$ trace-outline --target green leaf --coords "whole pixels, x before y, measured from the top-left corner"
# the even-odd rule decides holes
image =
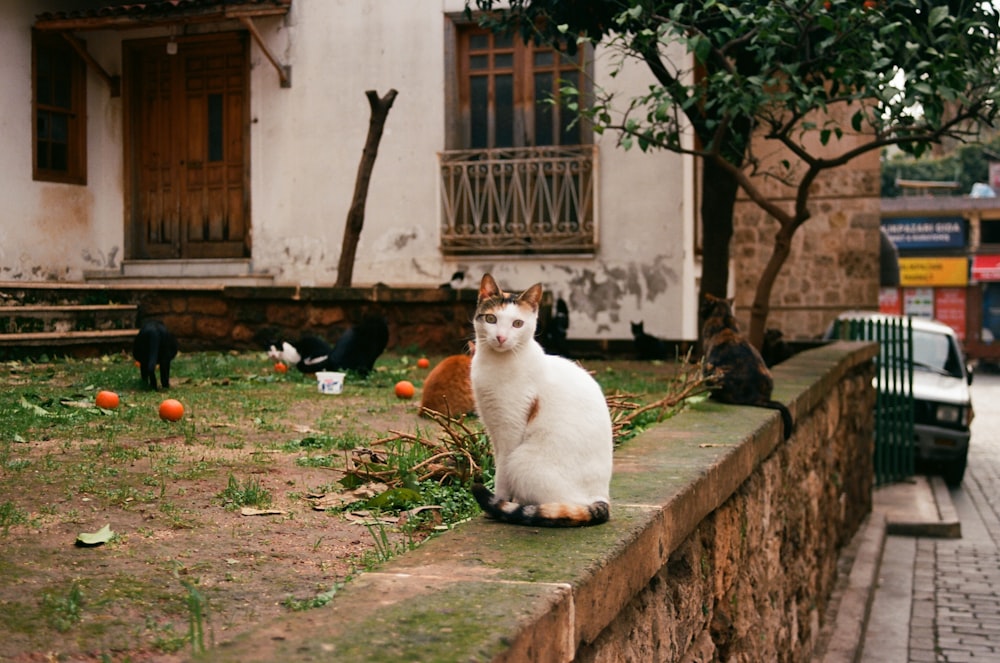
[[[96,532],[88,533],[79,533],[76,541],[76,545],[81,546],[97,546],[108,542],[112,540],[116,534],[110,528],[110,524],[107,524]]]
[[[36,415],[41,416],[51,416],[51,413],[45,409],[28,401],[23,395],[18,403],[22,408],[30,411]]]
[[[851,119],[851,123],[852,127],[856,132],[860,132],[862,128],[864,117],[864,112],[860,110],[854,114]]]
[[[929,14],[929,25],[932,29],[943,21],[949,17],[949,7],[945,4],[934,7]]]
[[[366,507],[370,509],[382,509],[405,508],[415,504],[419,504],[421,498],[420,493],[414,490],[406,488],[391,488],[372,498],[366,503]]]

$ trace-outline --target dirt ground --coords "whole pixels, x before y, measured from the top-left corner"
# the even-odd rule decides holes
[[[190,658],[192,637],[202,639],[206,649],[294,608],[309,606],[383,555],[425,535],[420,532],[402,537],[390,520],[373,526],[370,514],[319,510],[320,496],[338,492],[342,470],[302,465],[299,460],[309,450],[289,448],[288,441],[322,433],[312,425],[319,421],[324,433],[335,433],[337,419],[345,420],[344,427],[366,431],[411,430],[428,424],[416,414],[416,401],[388,402],[373,408],[370,394],[314,395],[315,386],[307,385],[288,411],[265,424],[242,415],[225,422],[201,414],[196,401],[177,426],[159,422],[163,434],[133,438],[117,434],[113,443],[84,436],[72,440],[60,435],[16,446],[5,458],[0,504],[14,505],[29,518],[0,532],[0,632],[0,661],[175,661]],[[220,495],[228,475],[249,486],[253,481],[273,497],[264,514],[227,507]],[[91,547],[76,545],[78,534],[99,531],[107,523],[117,536],[108,543]],[[182,381],[170,394],[184,398],[185,387]]]
[[[413,532],[402,534],[390,515],[376,522],[368,512],[325,510],[345,473],[337,467],[302,463],[304,457],[323,455],[304,445],[313,436],[342,435],[363,445],[391,431],[441,435],[440,428],[417,415],[418,400],[399,400],[391,395],[391,384],[407,371],[396,370],[333,396],[318,394],[314,383],[290,375],[280,384],[223,379],[177,380],[169,394],[187,402],[183,421],[143,423],[164,394],[123,390],[123,404],[116,413],[87,414],[66,427],[32,432],[30,441],[17,433],[0,458],[0,632],[0,661],[187,661],[197,643],[207,649],[295,609],[319,609],[340,584],[427,536],[437,521],[432,517]],[[227,507],[223,495],[228,482],[255,483],[273,497],[264,513]],[[106,523],[116,534],[108,543],[92,546],[75,545],[79,534],[99,531]],[[613,370],[646,371],[650,380],[666,379],[671,367],[629,362]],[[8,384],[21,390],[39,378],[23,369],[9,371]],[[31,392],[18,403],[0,403],[0,413],[24,411]],[[57,392],[75,386],[58,384],[58,370],[44,386]],[[39,399],[50,411],[60,413],[68,408]],[[3,510],[12,508],[27,516],[18,522]],[[593,366],[600,378],[612,364]],[[219,392],[227,398],[209,402]]]

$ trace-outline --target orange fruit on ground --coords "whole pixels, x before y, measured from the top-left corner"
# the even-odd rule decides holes
[[[274,364],[274,370],[279,373],[287,373],[288,367],[282,362],[278,362]]]
[[[184,407],[177,399],[166,399],[159,405],[159,415],[162,420],[174,422],[180,420],[184,413]]]
[[[401,381],[397,382],[394,388],[395,394],[398,398],[405,399],[409,399],[413,397],[415,393],[415,388],[413,384],[405,379]]]
[[[417,367],[420,368],[427,368],[430,366],[430,362],[428,358],[423,357],[417,360]]]
[[[114,391],[102,390],[97,393],[95,400],[95,404],[99,407],[105,409],[114,409],[120,404],[120,398]]]

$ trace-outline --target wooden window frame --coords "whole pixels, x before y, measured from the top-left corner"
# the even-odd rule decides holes
[[[564,140],[563,132],[571,112],[557,103],[540,110],[535,98],[535,86],[558,93],[561,71],[573,70],[584,97],[592,95],[593,53],[589,46],[583,47],[570,64],[553,49],[523,43],[519,35],[499,48],[491,37],[484,49],[471,49],[471,36],[490,34],[463,15],[451,14],[445,16],[445,150],[439,153],[439,189],[441,196],[441,252],[446,255],[495,255],[499,256],[594,255],[598,249],[598,158],[591,125],[581,122],[574,126],[573,140]],[[473,144],[472,99],[470,88],[471,56],[495,53],[512,56],[504,60],[482,59],[476,72],[517,75],[510,92],[514,145],[497,145],[495,91],[492,78],[485,90],[493,111],[485,112],[487,140]],[[536,145],[536,120],[550,121],[552,141]],[[535,58],[536,53],[554,53],[547,66]],[[538,71],[549,73],[546,81],[536,79]]]
[[[566,141],[560,131],[569,124],[569,116],[572,112],[558,103],[559,88],[567,73],[574,73],[581,92],[587,99],[592,96],[593,65],[592,48],[583,44],[574,57],[575,63],[566,63],[566,57],[550,47],[524,43],[519,35],[512,35],[509,46],[495,47],[496,37],[463,14],[446,16],[446,90],[447,149],[496,149],[590,145],[594,142],[591,124],[579,119],[574,126],[575,139]],[[475,55],[490,57],[487,66],[477,70],[489,78],[490,117],[487,144],[473,146],[471,107],[471,57]],[[512,88],[513,106],[513,142],[498,145],[496,133],[495,78],[497,74],[510,74],[513,78]],[[556,102],[551,107],[553,140],[539,143],[536,123],[538,102],[548,103],[545,98],[536,100],[534,89],[536,74],[550,73]],[[473,49],[470,43],[473,35],[488,36],[490,47],[486,49]],[[547,66],[535,65],[535,55],[553,52],[552,64]],[[492,56],[500,54],[510,54],[511,64],[498,65]]]
[[[32,174],[33,180],[84,185],[87,183],[86,98],[87,73],[86,64],[60,33],[33,31],[32,36]],[[44,48],[52,55],[66,60],[70,88],[66,105],[40,101],[40,74],[39,55]],[[43,141],[39,134],[39,116],[43,113],[65,116],[66,120],[65,146],[66,150],[66,169],[48,167],[39,164],[39,153],[48,140]]]

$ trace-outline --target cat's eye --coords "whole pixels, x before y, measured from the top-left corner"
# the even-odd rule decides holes
[[[484,317],[485,321],[490,324],[494,324],[498,321],[497,320],[496,316],[493,314],[486,314]]]
[[[514,328],[520,328],[524,325],[524,321],[519,319],[517,319],[512,322]]]

